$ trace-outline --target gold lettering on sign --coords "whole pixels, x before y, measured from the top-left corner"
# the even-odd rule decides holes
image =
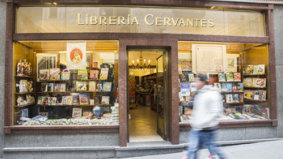
[[[125,21],[125,17],[121,16],[118,16],[118,22],[119,26],[121,24],[126,24]]]
[[[84,25],[83,21],[82,23],[81,20],[81,14],[79,12],[77,15],[78,25]]]
[[[99,22],[97,22],[97,17],[95,16],[90,16],[89,24],[90,23],[91,25],[95,25]]]
[[[139,23],[137,19],[137,17],[133,17],[131,25],[132,24],[133,26],[134,23],[138,25],[139,25]]]
[[[144,20],[147,25],[153,25],[154,24],[154,22],[152,22],[151,23],[149,21],[151,19],[151,22],[153,19],[152,19],[154,16],[152,14],[148,14],[144,17]],[[150,17],[151,17],[151,18]]]
[[[167,17],[155,16],[152,14],[146,14],[144,17],[144,23],[141,24],[143,24],[153,26],[151,25],[158,26],[169,26],[190,27],[203,27],[201,28],[208,27],[214,27],[215,25],[214,20],[212,19],[207,19],[189,18],[171,17]],[[77,13],[77,24],[80,25],[98,25],[96,24],[103,25],[140,25],[139,20],[136,16],[132,17],[129,13],[127,16],[90,16],[86,13],[83,17],[80,13]]]
[[[116,16],[110,16],[109,19],[109,24],[111,25],[115,25],[117,23],[116,19],[117,21]]]
[[[208,26],[210,27],[214,27],[215,25],[212,19],[209,19],[208,22]]]

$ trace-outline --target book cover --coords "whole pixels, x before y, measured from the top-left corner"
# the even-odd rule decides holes
[[[52,105],[53,99],[53,97],[48,97],[48,104],[46,105]]]
[[[244,95],[243,94],[239,94],[239,103],[243,103],[244,101]]]
[[[54,90],[54,83],[48,83],[48,90],[46,91],[50,92],[53,92]]]
[[[78,93],[71,93],[72,99],[72,104],[75,105],[79,105],[80,102],[79,97],[80,94]]]
[[[25,108],[21,110],[21,117],[28,118],[29,116],[29,112],[28,108]]]
[[[109,68],[101,68],[100,75],[100,80],[107,80],[108,78],[108,76]]]
[[[242,92],[243,90],[243,83],[233,83],[233,92]]]
[[[252,91],[247,91],[247,98],[245,98],[249,100],[252,99]]]
[[[49,71],[50,75],[49,76],[50,80],[60,80],[60,68],[53,68],[49,70],[50,72]]]
[[[221,91],[224,92],[228,92],[227,85],[227,83],[221,83]]]
[[[237,72],[235,72],[234,75],[234,81],[241,81],[241,73]]]
[[[56,83],[55,86],[54,92],[55,90],[55,92],[59,92],[60,90],[61,83],[60,85],[60,83]]]
[[[243,83],[244,87],[253,87],[253,78],[244,78]]]
[[[52,101],[51,105],[56,105],[57,101],[57,97],[52,97]]]
[[[231,72],[227,73],[226,74],[226,81],[230,82],[233,81],[234,81],[234,74]]]
[[[265,65],[263,63],[262,65],[258,65],[258,74],[260,75],[264,75],[265,73]]]
[[[82,108],[73,108],[72,111],[72,117],[75,118],[80,118],[82,115]]]
[[[87,91],[87,82],[83,81],[76,81],[76,91]]]
[[[264,90],[260,91],[259,95],[260,94],[259,100],[264,101],[266,101],[266,92],[267,91]]]
[[[96,79],[98,79],[99,71],[100,70],[90,70],[90,79],[98,80]]]
[[[257,75],[258,73],[258,65],[254,65],[253,71],[253,75]]]
[[[232,86],[232,91],[234,92],[238,92],[238,90],[237,83],[233,83]]]
[[[102,91],[102,83],[101,82],[97,82],[96,91],[99,91],[97,92]]]
[[[102,104],[109,104],[110,100],[110,97],[108,96],[102,96],[101,103]]]
[[[253,86],[257,88],[265,88],[266,86],[266,78],[253,78]]]
[[[40,70],[39,71],[39,80],[49,80],[49,69],[42,69]]]
[[[38,105],[42,105],[43,104],[42,97],[43,96],[38,96],[37,99],[37,103]]]
[[[225,103],[226,101],[226,97],[223,93],[221,96],[222,96],[222,102]]]
[[[80,101],[80,105],[88,105],[89,104],[88,95],[84,94],[80,94],[79,97]]]
[[[243,84],[244,83],[237,83],[238,90],[239,92],[243,92],[244,89]]]
[[[184,96],[190,96],[190,83],[181,83],[181,87],[180,92],[181,90],[181,94],[182,98]]]
[[[94,81],[89,81],[89,91],[94,91],[92,92],[96,91],[96,82]]]
[[[63,97],[61,96],[57,96],[56,106],[57,105],[62,105],[63,103]]]
[[[102,91],[107,92],[111,92],[112,86],[112,82],[103,82],[103,86]]]
[[[65,92],[66,90],[66,83],[62,83],[60,84],[60,88],[59,92]]]
[[[65,105],[72,105],[72,98],[73,100],[72,96],[63,96],[63,101],[61,102]]]
[[[41,83],[41,88],[39,89],[43,92],[47,92],[48,90],[48,84],[46,83]]]
[[[219,83],[214,83],[214,87],[217,88],[221,93],[222,88],[221,90],[221,84]]]
[[[226,103],[233,103],[233,98],[232,94],[226,94]]]
[[[218,76],[218,81],[221,82],[225,82],[226,80],[225,74],[223,73],[219,73]]]
[[[253,74],[253,67],[254,69],[253,65],[247,65],[244,70],[246,75],[250,75]]]
[[[190,73],[188,75],[189,82],[194,82],[194,74]]]
[[[70,70],[66,69],[64,69],[63,71],[62,69],[61,76],[61,80],[70,80]]]
[[[80,80],[87,80],[88,78],[88,73],[86,69],[80,69],[79,68],[78,73],[77,79]]]
[[[42,105],[47,105],[48,103],[48,97],[44,96],[42,96]]]
[[[233,91],[232,88],[233,90],[232,83],[226,83],[227,92],[232,92]]]
[[[259,91],[254,91],[254,95],[253,100],[260,100],[260,98]]]
[[[233,94],[233,103],[239,103],[239,94]]]

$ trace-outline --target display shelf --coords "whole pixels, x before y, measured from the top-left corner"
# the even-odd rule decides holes
[[[242,103],[223,103],[223,105],[243,105],[245,103],[240,102]]]
[[[266,87],[264,88],[252,87],[244,87],[244,89],[248,89],[255,90],[259,89],[260,90],[264,89],[265,91]]]
[[[15,95],[22,95],[31,94],[35,94],[35,92],[25,92],[23,93],[15,93]]]
[[[55,92],[36,92],[39,94],[43,94],[56,93],[72,93],[68,91],[61,92],[57,92],[53,91]]]
[[[22,76],[17,75],[14,77],[19,78],[24,78],[29,79],[33,79],[33,77],[24,75]]]
[[[53,82],[67,82],[71,80],[41,80],[36,82],[40,83]]]
[[[46,105],[38,104],[35,106],[45,106],[58,107],[56,106],[60,107],[65,106],[69,106],[84,107],[90,107],[99,106],[103,106],[108,107],[113,105],[110,104],[102,104],[88,105],[79,105],[81,104],[73,105],[62,105],[64,104],[60,105]]]
[[[243,77],[265,77],[267,75],[263,74],[257,74],[253,75],[252,74],[248,75],[243,75]]]
[[[240,94],[245,92],[221,92],[221,94]]]
[[[250,103],[248,104],[253,103],[253,104],[260,103],[267,103],[267,101],[257,100],[252,100],[244,99],[245,104],[246,103]]]
[[[36,92],[40,94],[44,94],[55,93],[53,94],[58,93],[58,94],[61,93],[66,93],[64,94],[73,93],[111,93],[111,92],[97,91],[66,91],[62,92]]]
[[[71,79],[69,80],[41,80],[36,82],[40,83],[53,82],[63,82],[78,81],[87,81],[85,82],[90,81],[107,81],[111,82],[114,80],[107,80],[93,79],[82,80],[80,79]]]
[[[242,81],[217,81],[219,82],[215,82],[218,83],[242,83]]]
[[[14,107],[18,108],[21,108],[33,105],[36,103],[29,103],[31,104],[19,105],[21,106],[17,105]]]

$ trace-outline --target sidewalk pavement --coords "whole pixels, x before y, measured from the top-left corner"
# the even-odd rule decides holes
[[[245,144],[239,145],[227,146],[221,147],[222,152],[225,154],[227,159],[283,159],[283,138],[282,140],[263,142],[256,143],[250,144]],[[184,152],[177,153],[158,155],[147,156],[137,157],[133,157],[130,159],[182,159],[182,157],[186,155],[186,151],[182,151]],[[200,150],[198,155],[198,159],[206,159],[209,153],[208,153],[207,149],[204,149]],[[131,158],[126,158],[129,159]]]

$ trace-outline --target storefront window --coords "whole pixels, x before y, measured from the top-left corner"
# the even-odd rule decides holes
[[[115,125],[119,124],[118,84],[118,41],[20,41],[14,43],[13,86],[13,121],[14,125],[25,126],[52,126],[93,125]]]
[[[263,44],[225,43],[193,42],[178,42],[178,54],[179,62],[178,66],[180,86],[179,98],[180,98],[179,112],[180,116],[180,122],[189,122],[192,112],[192,108],[189,104],[197,90],[194,86],[194,79],[198,73],[205,74],[209,77],[211,86],[212,84],[222,95],[224,110],[221,120],[226,121],[253,120],[262,120],[270,118],[269,108],[269,89],[268,82],[269,78],[268,45]]]

